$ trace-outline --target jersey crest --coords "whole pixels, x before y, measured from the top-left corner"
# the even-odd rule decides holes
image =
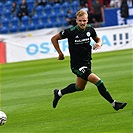
[[[89,38],[90,36],[90,32],[87,32],[86,34]]]

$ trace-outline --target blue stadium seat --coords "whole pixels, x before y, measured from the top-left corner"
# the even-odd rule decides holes
[[[65,11],[65,14],[70,7],[70,3],[69,2],[65,2],[62,4],[62,9],[64,13]]]
[[[11,18],[11,24],[16,26],[20,26],[19,25],[20,22],[18,17],[15,17]]]
[[[18,5],[22,3],[22,0],[17,0],[17,3]]]
[[[0,3],[0,11],[3,11],[4,9],[4,5],[1,1]]]
[[[43,12],[43,6],[39,5],[41,6],[37,6],[35,9],[35,13],[38,15],[41,15]]]
[[[6,18],[3,18],[1,22],[2,26],[7,27],[11,26],[10,25],[10,19]]]
[[[36,25],[33,23],[32,23],[28,25],[28,30],[32,31],[35,30],[36,30]]]
[[[59,13],[61,10],[61,4],[57,3],[53,5],[54,14],[55,13]]]
[[[45,28],[52,28],[56,25],[50,21],[45,24]]]
[[[11,10],[7,9],[3,12],[3,16],[6,18],[11,18]]]
[[[61,12],[58,13],[57,16],[59,20],[65,19],[66,17],[66,13],[61,11]]]
[[[30,17],[28,16],[23,16],[21,20],[22,22],[22,24],[27,25],[30,23]]]
[[[3,25],[0,29],[0,33],[3,34],[7,34],[8,32],[8,28],[7,27],[3,27]]]
[[[68,22],[64,19],[61,21],[63,26],[68,26]]]
[[[0,11],[0,23],[2,19],[2,13]]]
[[[52,13],[53,9],[52,5],[48,4],[44,7],[44,12],[48,15]]]
[[[37,26],[37,29],[41,29],[45,28],[45,27],[44,23],[40,22],[39,22]]]
[[[55,27],[62,27],[63,25],[62,21],[56,21],[55,23]]]
[[[71,4],[72,11],[75,12],[78,10],[80,5],[78,1],[73,1]]]
[[[57,15],[54,13],[50,14],[49,17],[50,21],[54,23],[55,22],[57,21]]]
[[[26,25],[23,25],[23,24],[19,26],[19,31],[22,32],[27,31],[27,29]]]
[[[48,15],[44,14],[40,16],[40,18],[43,23],[47,23],[49,18]]]
[[[6,1],[5,4],[5,8],[11,11],[12,5],[12,1]]]
[[[40,20],[40,19],[38,15],[36,14],[34,16],[33,14],[31,21],[33,22],[31,23],[38,24]]]
[[[9,29],[10,33],[14,33],[18,31],[18,26],[13,25],[13,27],[12,25]]]
[[[28,4],[28,8],[29,12],[33,12],[32,11],[34,7],[34,0],[26,0],[27,4]]]

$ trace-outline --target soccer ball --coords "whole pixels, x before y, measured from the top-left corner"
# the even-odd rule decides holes
[[[6,114],[2,111],[0,111],[0,126],[4,125],[6,122],[7,118]]]

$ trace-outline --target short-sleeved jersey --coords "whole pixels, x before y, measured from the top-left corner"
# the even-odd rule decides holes
[[[67,38],[68,40],[68,46],[70,54],[71,67],[75,67],[76,68],[80,67],[84,65],[88,65],[88,64],[92,58],[91,57],[92,46],[90,45],[90,41],[91,37],[94,38],[97,36],[96,31],[89,25],[88,24],[85,30],[80,30],[77,25],[74,27],[72,27],[64,30],[60,32],[60,35],[62,39],[63,39]]]

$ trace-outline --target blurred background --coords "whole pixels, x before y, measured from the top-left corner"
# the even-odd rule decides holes
[[[75,12],[81,9],[85,10],[88,12],[89,16],[89,23],[94,27],[101,27],[112,26],[128,24],[132,24],[133,22],[133,0],[0,0],[0,32],[1,34],[5,34],[19,32],[35,30],[39,29],[48,28],[68,26],[75,25]]]

